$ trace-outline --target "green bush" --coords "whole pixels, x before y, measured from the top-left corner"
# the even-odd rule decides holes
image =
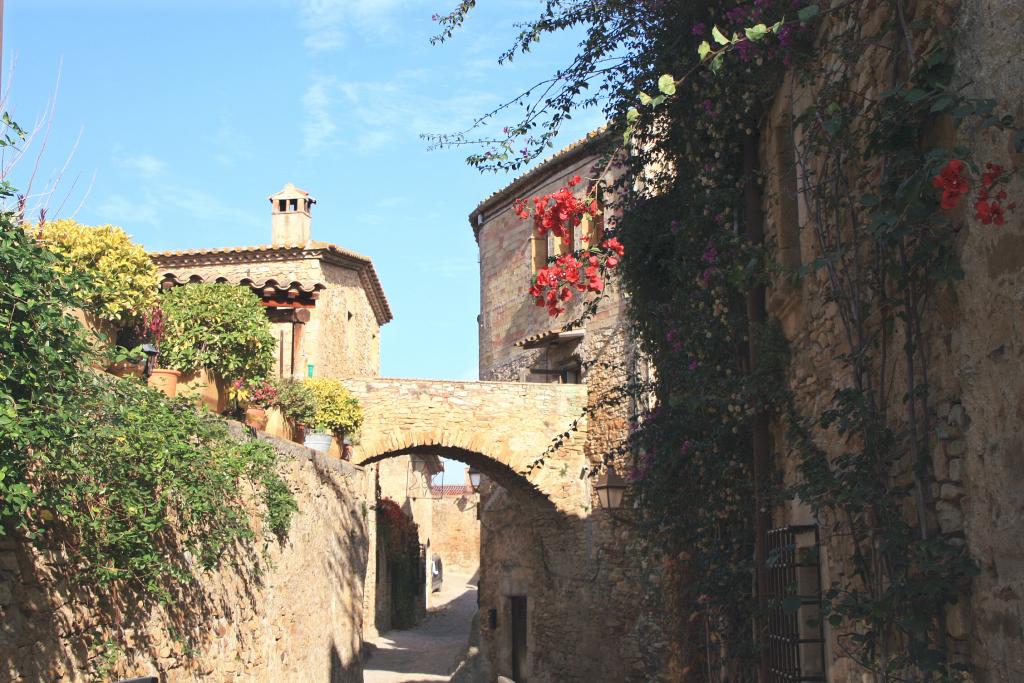
[[[39,492],[39,506],[52,512],[59,521],[76,532],[77,552],[87,573],[102,584],[125,579],[156,593],[164,593],[165,578],[184,578],[183,568],[174,563],[174,551],[166,546],[173,529],[204,568],[212,568],[235,542],[253,537],[248,513],[243,504],[241,482],[247,480],[259,486],[266,508],[264,515],[269,527],[278,535],[286,532],[295,503],[276,470],[277,454],[265,441],[241,441],[231,436],[224,421],[181,400],[173,401],[135,381],[92,378],[91,390],[78,399],[78,437],[60,445],[59,457],[42,456],[45,467],[34,475],[34,486]]]
[[[0,317],[0,409],[0,517],[22,519],[34,505],[37,493],[27,482],[28,472],[37,465],[31,453],[46,450],[55,445],[75,439],[78,411],[71,397],[79,394],[85,377],[81,368],[90,348],[81,325],[65,311],[82,305],[88,281],[62,257],[41,247],[16,223],[12,213],[5,212],[0,215]],[[7,186],[0,186],[0,197],[10,197]]]
[[[17,225],[11,213],[1,213],[0,222],[0,342],[0,535],[15,527],[27,537],[41,543],[64,542],[74,549],[73,558],[83,578],[102,585],[121,580],[167,599],[175,581],[188,581],[191,571],[173,542],[177,537],[205,568],[215,565],[236,542],[252,537],[248,513],[242,502],[243,482],[252,482],[262,497],[266,524],[277,535],[286,532],[297,504],[276,470],[277,455],[267,443],[233,439],[223,421],[130,380],[113,380],[85,370],[92,357],[84,329],[66,310],[81,306],[86,291],[84,278],[63,257],[44,248]],[[11,196],[8,188],[0,183],[0,196]]]
[[[285,417],[297,424],[306,425],[312,425],[316,414],[316,399],[311,389],[306,383],[290,378],[281,378],[273,382],[277,395],[274,405],[281,410]]]
[[[259,380],[266,377],[272,365],[275,342],[269,330],[269,322],[259,299],[246,288],[227,284],[199,283],[175,288],[163,295],[161,304],[164,318],[159,360],[162,366],[185,372],[206,368],[221,378],[229,381],[237,379]]]
[[[42,224],[34,230],[35,235],[46,248],[64,257],[55,267],[63,273],[77,272],[85,274],[87,282],[82,288],[84,296],[83,310],[101,320],[117,323],[124,323],[136,318],[154,302],[157,289],[157,278],[155,266],[143,247],[137,244],[120,228],[112,225],[84,226],[68,218]]]
[[[363,420],[362,409],[357,399],[337,380],[325,378],[309,379],[304,382],[311,391],[315,401],[316,408],[314,417],[310,426],[315,429],[334,433],[335,435],[353,434],[359,429]]]

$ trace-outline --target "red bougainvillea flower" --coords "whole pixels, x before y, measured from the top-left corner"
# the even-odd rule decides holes
[[[606,249],[613,251],[621,258],[624,254],[624,246],[615,238],[611,238],[604,241],[601,246]]]
[[[987,188],[1000,178],[1003,172],[1003,168],[1000,166],[991,162],[986,163],[987,172],[982,175],[982,185]]]
[[[591,245],[573,253],[563,254],[552,263],[538,270],[528,291],[537,306],[546,308],[550,316],[558,316],[566,310],[561,304],[572,300],[577,292],[601,293],[605,289],[604,273],[618,266],[624,253],[624,247],[615,237],[602,241],[599,246]],[[549,194],[536,196],[531,199],[533,206],[532,216],[536,234],[542,236],[549,232],[561,239],[564,245],[571,245],[575,229],[587,215],[596,216],[601,212],[596,200],[579,200],[569,189],[582,182],[582,178],[575,174],[564,186]],[[517,199],[513,204],[514,213],[521,219],[531,218],[531,212],[527,200]],[[581,238],[583,245],[591,242]]]
[[[962,196],[970,191],[970,184],[968,178],[964,176],[965,164],[956,158],[946,164],[937,176],[933,176],[932,183],[935,188],[942,191],[940,206],[944,209],[951,209],[956,208]]]

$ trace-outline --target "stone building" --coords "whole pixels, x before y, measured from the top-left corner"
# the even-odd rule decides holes
[[[641,614],[645,598],[658,594],[631,550],[641,540],[597,504],[593,491],[571,511],[545,508],[490,480],[481,487],[480,574],[479,586],[481,650],[492,675],[505,675],[517,681],[615,681],[646,680],[643,673],[655,668],[653,646],[661,639],[651,638]],[[584,303],[574,299],[560,318],[552,318],[526,294],[533,275],[552,258],[571,250],[558,238],[536,234],[532,221],[521,219],[513,210],[514,201],[556,191],[575,175],[581,176],[580,193],[610,201],[613,177],[600,153],[605,133],[599,131],[567,147],[482,201],[469,216],[480,254],[479,374],[484,381],[585,384],[587,407],[578,424],[559,425],[566,439],[582,442],[586,464],[581,471],[560,471],[565,490],[589,482],[593,472],[620,454],[629,432],[629,419],[640,407],[621,390],[644,365],[627,334],[624,299],[613,278],[595,314],[567,330],[565,322],[580,319]],[[584,221],[572,237],[572,251],[599,241],[612,212],[606,209],[601,215]],[[543,467],[544,453],[537,453],[537,465]]]
[[[417,524],[421,558],[421,569],[416,595],[417,614],[422,617],[431,605],[430,575],[429,570],[430,558],[435,541],[433,537],[433,499],[430,483],[433,476],[441,472],[443,467],[437,455],[404,455],[383,460],[375,465],[380,497],[392,500]],[[386,598],[390,582],[389,571],[382,549],[377,547],[377,564],[374,577],[378,592],[376,629],[383,632],[390,628],[391,620],[390,615],[391,601]]]
[[[329,243],[311,239],[312,208],[317,201],[306,192],[289,183],[279,192],[271,195],[271,241],[269,245],[156,252],[152,256],[164,289],[193,282],[225,282],[249,287],[264,303],[278,347],[274,371],[281,377],[325,377],[378,376],[380,369],[380,328],[394,317],[370,258]]]
[[[267,312],[273,336],[277,341],[275,374],[280,377],[325,377],[329,378],[376,377],[380,374],[380,328],[394,317],[371,259],[336,245],[312,239],[312,213],[316,200],[307,192],[289,183],[270,197],[271,240],[269,245],[222,248],[203,248],[152,253],[163,289],[199,282],[223,282],[250,288],[261,300]],[[429,493],[430,477],[442,467],[437,456],[401,454],[372,466],[379,495],[393,499],[419,526],[424,558],[423,583],[429,578],[425,567],[429,557],[432,506]],[[376,525],[371,521],[370,551],[366,577],[364,626],[369,635],[391,628],[391,607],[388,573],[376,536]],[[287,436],[291,430],[275,411],[268,429]],[[419,585],[420,613],[426,609],[430,594],[425,585]],[[329,455],[340,457],[340,446],[335,440]]]
[[[432,518],[434,551],[441,557],[446,574],[451,570],[463,573],[473,574],[478,571],[480,562],[480,539],[479,500],[466,477],[468,481],[458,484],[438,484],[431,487],[433,509]]]
[[[941,628],[954,660],[969,669],[971,680],[1001,682],[1024,680],[1024,568],[1021,558],[1024,512],[1021,408],[1024,404],[1024,304],[1024,219],[1019,212],[996,230],[964,216],[953,248],[964,276],[929,300],[923,319],[921,354],[928,369],[926,402],[920,412],[923,451],[927,454],[920,509],[906,514],[908,519],[924,518],[926,531],[966,550],[979,572],[948,607]],[[786,377],[799,413],[818,414],[835,392],[851,383],[836,350],[848,348],[840,309],[826,296],[829,284],[823,274],[794,280],[788,275],[822,257],[812,213],[814,199],[801,180],[796,156],[802,133],[795,123],[816,101],[815,89],[790,72],[779,89],[760,132],[760,160],[765,179],[765,235],[783,269],[772,280],[766,295],[768,314],[778,320],[792,353]],[[1011,0],[971,1],[916,3],[906,21],[947,27],[955,37],[954,85],[970,97],[997,98],[1001,112],[1021,113],[1019,93],[1024,91],[1024,61],[1005,27],[1024,25],[1024,6]],[[771,511],[771,533],[797,548],[814,548],[821,567],[796,576],[800,592],[810,594],[850,580],[855,552],[839,519],[794,500]],[[866,676],[843,643],[850,633],[825,621],[820,630],[801,626],[789,639],[800,638],[808,645],[791,645],[788,655],[805,674],[839,682]],[[1019,168],[1022,155],[1013,149],[1008,133],[959,131],[939,121],[933,142],[943,147],[966,146],[980,159]],[[893,70],[896,57],[888,48],[873,46],[860,55],[852,76],[866,102],[890,85],[876,78]],[[771,425],[771,448],[775,466],[787,485],[800,479],[782,419]],[[904,340],[898,329],[890,343],[893,386],[905,387]],[[905,389],[898,389],[886,405],[898,430],[907,428]],[[863,5],[856,20],[865,27],[882,25],[887,7]],[[834,434],[817,428],[812,435],[831,458],[846,448]],[[839,22],[822,22],[819,41],[843,30]],[[1011,197],[1020,197],[1024,187],[1018,177],[1006,188]],[[813,605],[800,609],[800,624],[817,609]],[[929,35],[913,36],[926,45]]]

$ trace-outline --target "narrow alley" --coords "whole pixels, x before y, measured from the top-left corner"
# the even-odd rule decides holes
[[[445,578],[441,591],[434,595],[435,606],[430,609],[426,619],[413,629],[388,631],[369,643],[375,648],[364,664],[364,683],[424,683],[430,681],[447,681],[466,651],[471,621],[477,605],[477,575],[450,573]]]

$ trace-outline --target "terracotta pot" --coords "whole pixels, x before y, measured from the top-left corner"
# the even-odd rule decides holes
[[[203,405],[213,413],[223,413],[227,407],[228,399],[227,383],[217,377],[209,371],[204,368],[183,375],[181,381],[183,388],[182,394],[190,398],[194,398],[199,405]]]
[[[265,431],[269,418],[265,409],[257,406],[249,406],[245,412],[245,420],[246,424],[260,431]]]
[[[177,394],[178,379],[181,374],[179,371],[168,369],[153,369],[148,380],[148,384],[162,392],[169,397],[174,398]]]
[[[143,374],[143,369],[140,364],[129,361],[121,361],[111,365],[106,368],[106,372],[120,378],[129,377],[141,378]]]

